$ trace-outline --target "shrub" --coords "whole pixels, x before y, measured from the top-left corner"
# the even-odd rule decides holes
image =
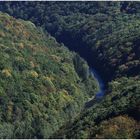
[[[29,72],[29,75],[34,78],[37,78],[39,76],[37,72],[32,70],[32,71]]]
[[[127,138],[129,139],[134,137],[136,126],[136,121],[133,119],[127,116],[119,116],[114,118],[107,120],[109,121],[104,121],[100,124],[99,129],[98,131],[100,132],[97,134],[96,133],[96,138]]]
[[[43,76],[43,82],[45,86],[46,86],[48,91],[50,92],[54,92],[56,90],[54,85],[50,78],[46,76]]]
[[[5,37],[5,33],[4,32],[0,32],[0,37]]]
[[[7,77],[11,77],[12,76],[11,71],[10,69],[3,69],[2,72],[3,75]]]
[[[24,48],[24,44],[23,43],[19,43],[18,46],[21,50],[22,49]]]

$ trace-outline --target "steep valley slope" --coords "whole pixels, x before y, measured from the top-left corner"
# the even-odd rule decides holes
[[[98,85],[96,81],[90,73],[86,62],[77,55],[77,54],[69,52],[67,48],[59,44],[48,33],[44,34],[42,30],[37,28],[34,24],[29,21],[18,20],[6,14],[0,13],[0,81],[0,138],[47,138],[58,129],[67,122],[75,118],[80,111],[83,107],[85,102],[98,91]],[[79,63],[81,65],[80,69],[76,68]]]
[[[140,2],[1,2],[0,10],[6,12],[15,17],[29,20],[41,27],[55,37],[57,41],[65,44],[68,48],[77,52],[84,58],[87,60],[88,64],[96,69],[106,84],[107,84],[106,95],[102,100],[96,101],[91,108],[84,110],[79,114],[76,117],[72,122],[65,122],[59,130],[53,132],[50,136],[50,138],[140,138],[140,65],[140,18]],[[73,60],[74,68],[81,80],[81,82],[76,84],[78,86],[84,83],[84,94],[91,96],[94,95],[96,90],[89,83],[94,81],[88,78],[90,74],[87,73],[87,66],[82,65],[82,72],[81,69],[81,63],[83,64],[83,60],[80,59],[79,55],[75,54]],[[69,87],[69,83],[67,83],[67,91],[68,91],[74,88]],[[79,98],[76,98],[76,102],[80,102]],[[83,95],[83,100],[86,100]],[[51,46],[57,46],[56,44]],[[71,56],[65,58],[71,58]],[[84,69],[84,75],[82,74]],[[72,79],[72,76],[68,77]],[[86,86],[90,87],[85,88]],[[67,54],[69,54],[67,50]]]

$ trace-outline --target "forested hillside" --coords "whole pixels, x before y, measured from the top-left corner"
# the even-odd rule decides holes
[[[55,67],[51,72],[55,69],[56,75],[55,82],[50,81],[54,84],[54,88],[58,84],[61,91],[63,88],[74,97],[74,99],[70,106],[66,106],[65,116],[76,116],[76,119],[69,120],[70,122],[65,121],[67,117],[64,119],[63,123],[56,128],[53,132],[49,129],[47,133],[43,131],[49,138],[140,138],[140,62],[140,6],[140,2],[0,2],[0,10],[8,13],[14,17],[32,21],[37,26],[41,27],[43,30],[48,32],[55,37],[58,42],[63,43],[71,50],[73,50],[80,54],[88,63],[90,67],[92,67],[96,69],[106,84],[106,95],[100,100],[95,100],[95,101],[92,107],[87,109],[83,108],[84,102],[86,102],[89,94],[90,97],[95,94],[97,90],[95,81],[91,77],[90,73],[89,73],[87,64],[75,53],[70,53],[65,47],[56,47],[61,45],[51,39],[51,43],[49,43],[49,50],[54,53],[52,59],[47,60],[45,55],[44,63],[48,62],[52,62],[49,68],[55,66]],[[64,66],[64,69],[57,70],[63,65],[63,61],[68,64]],[[57,117],[62,121],[61,114]],[[68,104],[69,100],[66,100],[64,104]],[[46,123],[43,127],[49,128]],[[70,93],[76,88],[74,94]],[[79,114],[79,108],[83,111]],[[55,64],[53,60],[59,61]],[[40,64],[42,60],[42,56],[40,60]],[[60,48],[63,53],[60,53]],[[59,80],[62,81],[57,84]],[[74,87],[70,85],[73,83]],[[79,93],[77,98],[77,92]],[[38,75],[38,71],[36,71]]]
[[[86,110],[80,114],[80,116],[71,124],[66,124],[68,125],[62,127],[59,131],[52,136],[52,138],[83,138],[108,138],[106,139],[113,138],[122,138],[139,138],[140,136],[140,125],[139,121],[140,115],[140,108],[139,110],[140,104],[139,105],[140,95],[140,79],[132,78],[126,78],[125,77],[112,81],[109,85],[109,90],[106,97],[99,102],[94,103],[94,104],[90,109]]]
[[[30,20],[36,24],[36,25],[41,26],[53,35],[57,40],[66,44],[70,49],[78,51],[90,64],[95,66],[102,76],[106,81],[110,80],[117,75],[135,75],[139,74],[140,68],[139,56],[138,53],[139,49],[137,45],[139,42],[138,38],[140,34],[139,31],[139,2],[76,2],[15,2],[10,2],[8,3],[2,2],[0,6],[0,10],[7,12],[12,15],[16,17]]]
[[[98,89],[98,85],[89,72],[86,62],[74,53],[70,53],[65,47],[57,43],[54,38],[47,34],[48,33],[44,34],[42,30],[37,28],[34,24],[29,21],[17,20],[9,15],[0,13],[0,82],[0,128],[0,138],[47,138],[58,129],[67,122],[73,119],[80,111],[89,97],[95,95]],[[81,67],[78,70],[77,66],[79,63]],[[77,65],[75,61],[78,63]]]

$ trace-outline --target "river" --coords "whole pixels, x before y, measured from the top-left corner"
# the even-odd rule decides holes
[[[99,90],[96,94],[96,95],[90,98],[85,104],[85,108],[90,108],[92,105],[93,107],[93,105],[95,102],[103,97],[105,93],[105,84],[103,80],[102,80],[100,76],[94,68],[90,68],[90,71],[94,77],[97,81],[99,85]]]
[[[100,98],[104,96],[105,88],[105,84],[95,69],[91,68],[90,70],[92,74],[93,74],[95,78],[98,82],[99,86],[99,92],[96,93],[96,98]]]
[[[101,99],[104,95],[107,81],[106,82],[106,77],[104,77],[109,75],[105,75],[101,72],[104,72],[97,66],[98,65],[96,64],[101,65],[101,63],[97,63],[96,54],[93,54],[93,53],[89,47],[84,47],[87,45],[82,42],[83,41],[80,41],[76,40],[78,41],[72,40],[72,38],[71,37],[66,35],[62,35],[57,41],[61,43],[63,42],[65,46],[67,46],[71,52],[72,51],[73,51],[77,53],[88,63],[90,72],[93,74],[94,78],[96,78],[97,81],[99,85],[99,90],[96,94],[96,95],[89,99],[89,101],[85,103],[85,106],[89,106],[93,104],[93,102],[99,100],[97,99]],[[95,68],[96,68],[98,71],[95,70]],[[94,69],[94,65],[95,67]]]

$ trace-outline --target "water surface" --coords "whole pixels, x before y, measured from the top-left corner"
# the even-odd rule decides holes
[[[96,95],[89,99],[85,104],[85,108],[89,108],[94,105],[95,102],[100,99],[103,98],[103,97],[105,93],[105,84],[103,80],[102,80],[100,76],[95,69],[91,68],[90,67],[90,71],[93,76],[97,81],[99,86],[99,90],[96,94]]]

